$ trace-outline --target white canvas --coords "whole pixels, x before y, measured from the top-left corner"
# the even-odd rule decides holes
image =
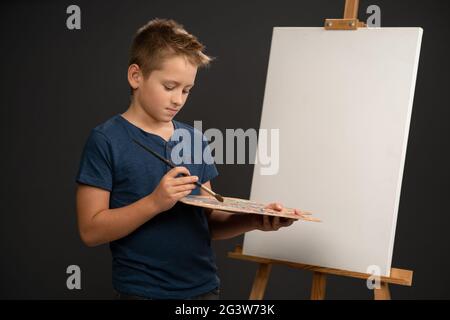
[[[321,28],[274,27],[260,129],[280,129],[280,147],[279,172],[275,175],[261,176],[260,164],[255,165],[250,200],[267,202],[278,201],[287,206],[312,211],[315,217],[322,219],[322,223],[300,222],[276,232],[251,231],[245,235],[243,253],[251,255],[366,273],[371,265],[379,266],[381,275],[389,276],[393,251],[402,180],[422,34],[422,28],[388,28],[360,29],[356,31],[327,31]],[[402,219],[409,219],[405,211]]]

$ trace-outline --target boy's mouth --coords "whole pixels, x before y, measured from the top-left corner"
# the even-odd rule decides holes
[[[165,108],[171,113],[177,113],[178,111],[179,110],[169,108]]]

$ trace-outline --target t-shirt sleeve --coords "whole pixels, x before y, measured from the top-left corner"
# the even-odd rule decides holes
[[[205,138],[203,140],[203,172],[202,176],[201,181],[202,184],[211,180],[217,176],[219,175],[218,171],[215,165],[213,156],[212,155],[211,150],[209,146],[208,140]]]
[[[113,174],[111,146],[110,142],[104,134],[93,129],[85,145],[80,162],[79,169],[76,179],[77,183],[85,184],[111,191],[112,189]]]

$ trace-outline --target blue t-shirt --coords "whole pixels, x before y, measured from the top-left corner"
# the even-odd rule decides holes
[[[220,283],[218,276],[207,219],[202,208],[190,206],[178,202],[174,207],[155,216],[126,237],[110,242],[112,257],[112,277],[114,289],[122,293],[156,299],[185,299],[205,293],[218,287]],[[147,132],[135,126],[119,114],[93,129],[85,145],[76,179],[78,183],[90,185],[110,191],[110,209],[117,208],[131,204],[152,193],[162,178],[171,168],[131,140],[134,139],[166,158],[171,159],[172,149],[180,143],[189,144],[193,147],[195,142],[201,145],[201,150],[210,156],[208,144],[202,133],[192,127],[177,121],[172,121],[175,130],[183,129],[191,135],[190,139],[185,138],[165,140],[161,137]],[[176,148],[184,161],[180,165],[185,166],[191,174],[199,177],[199,182],[204,183],[219,175],[215,165],[209,161],[203,161],[200,165],[194,158],[193,148]],[[198,186],[191,194],[200,194]]]

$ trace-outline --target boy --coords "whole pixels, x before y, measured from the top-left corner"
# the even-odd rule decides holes
[[[138,30],[132,43],[128,72],[128,81],[132,91],[131,103],[127,111],[112,118],[92,130],[84,149],[77,178],[77,212],[80,237],[88,247],[109,243],[112,254],[112,265],[113,285],[120,298],[151,299],[218,299],[219,281],[210,239],[227,239],[251,230],[272,231],[292,224],[294,220],[275,217],[270,219],[266,216],[224,213],[185,205],[177,201],[189,194],[204,194],[203,190],[196,187],[195,180],[210,188],[210,180],[219,175],[214,164],[200,163],[187,163],[172,169],[134,143],[135,139],[167,158],[171,158],[171,150],[178,142],[171,139],[177,129],[187,130],[191,135],[198,134],[193,128],[172,119],[185,103],[190,90],[194,85],[197,69],[208,65],[211,59],[202,52],[204,46],[192,35],[186,32],[181,25],[172,20],[154,19]],[[281,210],[281,204],[269,204],[272,209]],[[207,142],[203,141],[202,149],[208,152]]]

